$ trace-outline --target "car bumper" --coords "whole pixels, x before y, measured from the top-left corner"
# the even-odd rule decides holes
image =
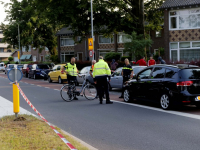
[[[184,91],[180,93],[176,96],[175,102],[181,103],[183,105],[191,105],[200,104],[200,99],[199,101],[197,97],[200,96],[200,94],[191,94],[186,91]]]

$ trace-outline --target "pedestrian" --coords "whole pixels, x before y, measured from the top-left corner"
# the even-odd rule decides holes
[[[154,61],[152,54],[150,57],[150,60],[148,62],[148,66],[155,65],[156,63],[155,59]]]
[[[111,69],[112,70],[114,71],[114,69],[115,71],[118,65],[118,63],[114,60],[116,59],[112,59],[112,62],[110,63]]]
[[[139,64],[139,66],[147,66],[145,59],[145,57],[142,57],[141,59],[136,62],[136,64]]]
[[[132,78],[134,73],[131,65],[130,64],[128,59],[126,57],[125,62],[125,64],[123,68],[122,69],[122,73],[121,73],[123,77],[123,81],[122,86],[123,86],[125,82]],[[123,98],[124,94],[123,96],[124,91],[124,87],[122,87],[122,93],[120,97],[118,98]]]
[[[166,64],[166,62],[161,58],[163,57],[159,56],[158,59],[159,60],[161,64]]]
[[[98,62],[94,65],[93,72],[94,83],[97,84],[97,91],[99,92],[96,92],[100,94],[99,95],[100,104],[104,103],[103,102],[103,94],[105,90],[106,96],[106,104],[112,104],[114,103],[110,101],[108,85],[108,81],[109,80],[110,83],[111,73],[111,71],[109,67],[108,68],[108,64],[104,61],[102,56],[99,56],[99,62]],[[106,79],[108,78],[108,80]]]
[[[90,73],[89,73],[92,78],[93,78],[92,72],[93,74],[94,65],[96,64],[96,60],[92,60],[92,65],[90,69]]]
[[[66,70],[67,71],[63,71],[67,74],[68,85],[71,81],[74,81],[76,85],[77,79],[76,78],[78,74],[79,73],[75,63],[75,57],[72,57],[71,60],[71,62],[66,64],[66,66],[64,67]],[[78,100],[78,99],[75,95],[74,100]]]

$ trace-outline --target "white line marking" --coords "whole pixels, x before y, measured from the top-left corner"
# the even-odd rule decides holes
[[[38,85],[36,86],[40,87],[42,86]]]
[[[44,88],[48,88],[50,87],[46,87]]]
[[[172,111],[167,110],[163,110],[160,108],[156,108],[148,106],[145,106],[137,104],[127,103],[114,100],[110,100],[121,104],[128,105],[129,105],[142,108],[148,109],[161,112],[172,114],[186,117],[200,120],[200,115],[191,114],[182,112]]]
[[[60,91],[59,89],[55,89],[53,90]]]

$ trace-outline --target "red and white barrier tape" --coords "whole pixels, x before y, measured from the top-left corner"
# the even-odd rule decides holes
[[[20,92],[20,93],[22,96],[34,111],[48,124],[54,131],[62,140],[70,149],[71,150],[77,150],[74,146],[61,135],[48,121],[42,116],[32,104],[28,99],[25,94],[24,94],[22,90],[19,86],[20,85],[16,84]]]

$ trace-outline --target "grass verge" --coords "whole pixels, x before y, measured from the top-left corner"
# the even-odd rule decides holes
[[[8,116],[1,118],[0,119],[0,149],[3,150],[69,150],[69,149],[56,133],[43,121],[33,116],[25,115],[21,115],[19,116],[25,118],[25,120],[18,121],[14,121],[15,117],[16,116]],[[89,149],[82,145],[71,137],[62,133],[60,129],[56,127],[57,130],[73,145],[76,149],[83,150],[87,150]]]

